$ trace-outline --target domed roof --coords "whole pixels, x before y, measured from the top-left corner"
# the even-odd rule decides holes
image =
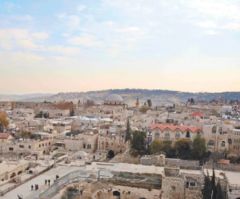
[[[115,94],[112,94],[108,96],[105,98],[105,101],[110,102],[123,102],[123,98],[119,95]]]

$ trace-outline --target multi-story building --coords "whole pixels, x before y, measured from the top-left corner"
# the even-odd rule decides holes
[[[166,124],[153,124],[150,128],[150,135],[152,139],[152,141],[156,140],[171,141],[175,142],[175,141],[180,139],[183,138],[187,138],[193,140],[196,136],[198,134],[202,134],[202,129],[197,127],[191,126],[180,125]]]

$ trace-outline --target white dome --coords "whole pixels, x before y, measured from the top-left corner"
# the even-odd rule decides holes
[[[122,103],[123,102],[123,98],[119,95],[115,94],[110,94],[112,95],[107,96],[105,100],[105,102],[115,102]]]

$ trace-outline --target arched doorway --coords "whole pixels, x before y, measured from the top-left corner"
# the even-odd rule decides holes
[[[107,154],[107,159],[111,159],[114,158],[115,154],[113,150],[109,150]]]
[[[22,171],[20,171],[19,170],[18,175],[22,174]]]
[[[119,191],[113,191],[113,194],[114,198],[119,199],[120,199],[121,194],[120,193]]]
[[[10,176],[10,178],[14,178],[16,175],[15,171],[14,174],[13,172]]]

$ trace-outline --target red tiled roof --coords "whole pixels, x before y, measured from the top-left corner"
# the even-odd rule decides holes
[[[10,135],[9,133],[0,133],[0,139],[8,139]]]
[[[192,126],[179,125],[167,124],[154,124],[149,128],[152,130],[156,129],[160,129],[162,131],[169,129],[171,131],[175,131],[179,130],[180,131],[185,132],[189,131],[194,133],[201,132],[201,128],[196,127]]]
[[[203,118],[204,116],[204,114],[200,112],[194,112],[190,115],[193,117],[198,117]]]
[[[218,164],[226,164],[226,165],[230,164],[230,160],[222,159],[221,158],[218,162]]]

